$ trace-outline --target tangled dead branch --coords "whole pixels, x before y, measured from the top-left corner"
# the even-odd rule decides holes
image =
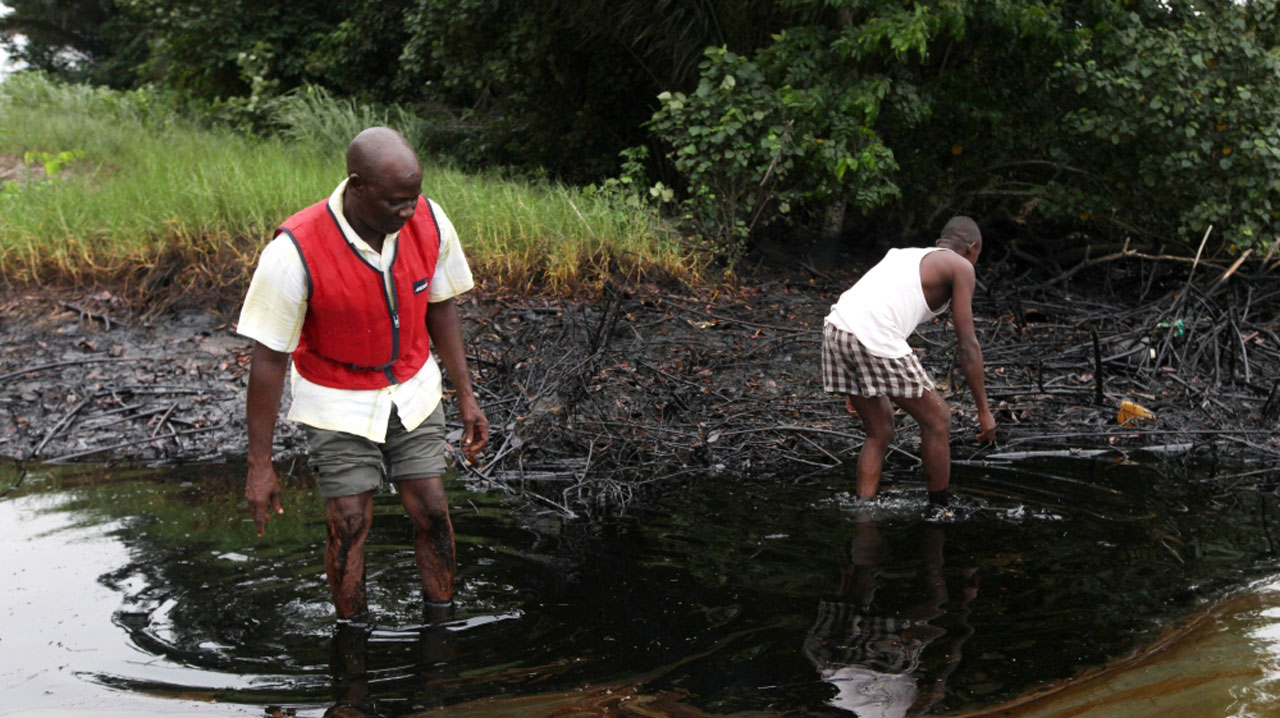
[[[814,274],[774,277],[698,294],[645,286],[616,286],[590,303],[474,295],[462,304],[476,388],[494,432],[479,465],[460,468],[460,479],[504,490],[564,516],[595,516],[630,505],[650,492],[696,478],[835,470],[855,458],[864,436],[838,400],[821,392],[820,327],[828,308],[855,277]],[[1062,283],[1037,282],[1006,259],[983,263],[975,312],[987,369],[987,390],[1001,430],[996,447],[978,448],[972,400],[954,358],[954,335],[945,319],[922,326],[913,341],[955,413],[952,456],[959,461],[994,461],[1047,453],[1117,453],[1153,448],[1193,456],[1205,451],[1254,464],[1232,470],[1232,487],[1274,488],[1280,447],[1272,435],[1280,412],[1280,335],[1275,308],[1280,282],[1265,272],[1188,272],[1187,265],[1128,257],[1101,264]],[[1,315],[7,340],[0,366],[0,455],[57,461],[208,461],[244,455],[243,402],[248,346],[222,319],[185,316],[150,326],[87,299],[41,307],[23,318],[21,300]],[[918,429],[909,418],[901,417],[890,458],[899,468],[917,466]],[[277,429],[277,457],[303,452],[299,434],[282,418]],[[1145,423],[1117,424],[1117,411],[1124,400],[1145,406],[1156,416]]]
[[[832,470],[855,457],[863,438],[859,424],[821,390],[819,352],[821,319],[845,284],[814,280],[775,280],[708,297],[634,291],[609,293],[608,301],[589,305],[539,305],[495,302],[474,315],[473,351],[500,449],[471,475],[537,495],[565,513],[593,513],[621,505],[658,483],[723,474]],[[923,326],[915,338],[928,368],[958,413],[952,456],[969,461],[1009,458],[1026,451],[1123,452],[1146,448],[1184,453],[1220,448],[1238,458],[1272,461],[1280,452],[1271,435],[1280,407],[1280,344],[1273,307],[1280,283],[1260,276],[1226,285],[1216,273],[1199,284],[1187,280],[1186,267],[1137,261],[1110,264],[1087,284],[1063,287],[1019,281],[1002,262],[984,272],[987,288],[975,306],[987,368],[988,392],[1002,429],[998,446],[981,450],[974,441],[973,402],[953,357],[954,335],[945,320]],[[900,420],[893,458],[904,466],[916,465],[917,427],[906,418]],[[1116,412],[1124,400],[1153,410],[1154,422],[1118,424]],[[1260,471],[1259,486],[1276,478]]]

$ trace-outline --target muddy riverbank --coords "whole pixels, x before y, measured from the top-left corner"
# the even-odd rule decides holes
[[[820,387],[820,326],[829,306],[856,275],[806,272],[745,279],[730,288],[696,289],[647,286],[609,287],[589,302],[472,292],[460,305],[480,398],[493,426],[492,444],[480,466],[460,468],[463,479],[504,487],[564,516],[595,515],[628,505],[659,485],[720,474],[825,472],[852,460],[862,441],[859,425]],[[1264,275],[1188,281],[1185,265],[1118,265],[1061,283],[1036,281],[1030,271],[999,262],[983,271],[974,310],[987,364],[988,391],[1001,428],[995,447],[977,446],[973,402],[953,359],[954,333],[943,319],[922,327],[914,341],[954,410],[953,457],[962,463],[1034,453],[1115,454],[1149,447],[1181,456],[1263,463],[1236,469],[1224,486],[1271,491],[1280,445],[1272,436],[1280,403],[1280,324],[1273,309],[1280,282]],[[0,303],[0,455],[37,461],[176,463],[239,460],[244,454],[243,396],[247,382],[249,343],[234,333],[235,309],[141,314],[107,291],[10,291]],[[891,460],[899,469],[918,465],[915,422],[902,416]],[[277,459],[288,462],[304,452],[300,434],[282,419],[277,432]],[[1155,416],[1120,425],[1116,415],[1124,401],[1139,403]]]

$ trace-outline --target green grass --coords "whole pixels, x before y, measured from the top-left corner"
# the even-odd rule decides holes
[[[25,179],[0,186],[0,271],[10,283],[118,283],[144,301],[148,294],[207,292],[232,296],[241,292],[257,253],[278,223],[297,210],[328,195],[344,174],[343,139],[371,122],[404,123],[412,140],[414,120],[399,110],[381,113],[310,91],[276,102],[275,115],[280,131],[273,137],[257,137],[183,120],[163,96],[55,84],[37,75],[17,75],[0,84],[0,154],[11,164],[26,153],[84,152],[50,179],[40,170],[24,169]],[[441,166],[426,166],[423,192],[441,205],[457,227],[474,273],[481,282],[525,290],[574,292],[601,282],[618,269],[696,279],[699,266],[653,214],[579,189],[548,182],[511,180],[495,173],[469,174]]]

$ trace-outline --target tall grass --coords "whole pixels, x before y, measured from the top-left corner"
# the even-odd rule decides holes
[[[311,91],[278,100],[272,116],[281,131],[267,139],[199,125],[180,116],[165,97],[143,91],[127,93],[53,83],[37,75],[20,74],[0,83],[0,154],[10,164],[27,152],[83,151],[84,156],[48,180],[37,170],[0,193],[0,271],[9,282],[123,282],[144,294],[166,288],[186,293],[209,289],[238,294],[260,248],[278,223],[299,209],[326,196],[344,175],[343,148],[353,133],[370,124],[401,126],[412,141],[418,124],[403,110],[377,111]],[[603,280],[616,268],[695,278],[700,264],[686,256],[654,215],[573,188],[547,182],[511,180],[493,173],[467,174],[445,166],[426,166],[423,192],[441,204],[458,229],[475,275],[500,285],[567,293]]]

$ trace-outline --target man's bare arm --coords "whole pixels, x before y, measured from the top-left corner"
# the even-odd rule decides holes
[[[278,479],[272,463],[272,448],[275,424],[278,413],[289,356],[255,342],[252,354],[246,405],[248,429],[248,467],[245,494],[259,537],[264,534],[266,522],[270,519],[271,513],[284,514]]]
[[[972,303],[976,281],[973,266],[966,260],[957,256],[950,264],[953,269],[952,290],[952,302],[953,320],[957,335],[957,358],[962,368],[967,383],[973,394],[977,409],[980,428],[978,439],[982,442],[994,442],[996,425],[989,408],[985,388],[984,366],[981,348],[977,339],[973,321]]]
[[[476,457],[488,442],[488,422],[475,397],[467,364],[455,299],[451,298],[444,301],[431,303],[427,313],[427,326],[429,334],[449,378],[455,389],[459,413],[464,426],[463,451],[468,461],[474,462]]]

